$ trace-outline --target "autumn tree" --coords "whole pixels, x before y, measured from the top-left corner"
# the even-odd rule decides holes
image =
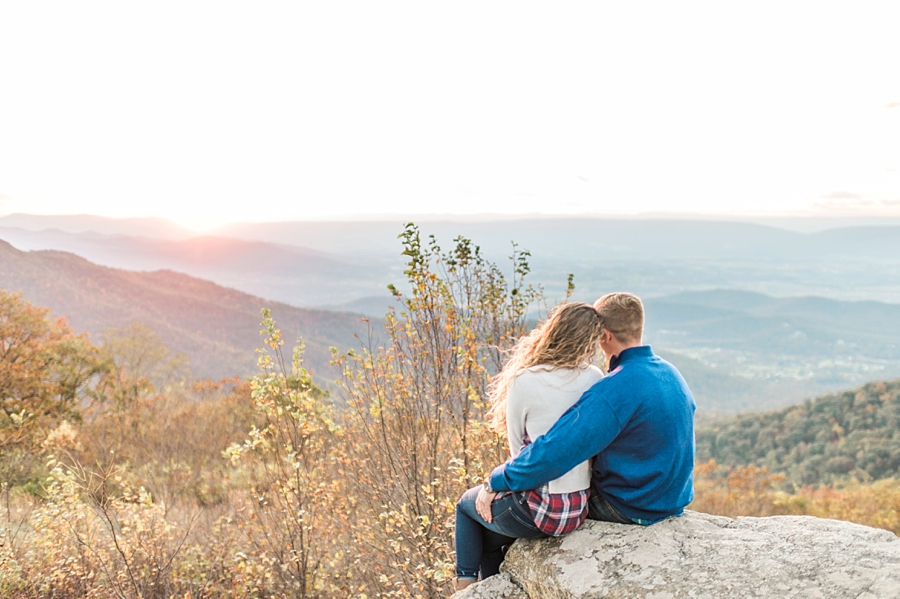
[[[134,322],[121,328],[106,328],[102,334],[104,342],[102,349],[104,355],[114,367],[111,376],[107,377],[105,395],[114,404],[120,407],[142,397],[146,397],[175,385],[186,382],[190,377],[189,361],[186,355],[173,353],[151,328],[138,322]]]
[[[38,448],[50,430],[62,421],[80,421],[82,407],[96,396],[92,394],[97,376],[107,370],[107,365],[97,349],[82,335],[75,334],[62,319],[52,319],[48,309],[33,306],[18,295],[0,290],[0,454],[7,455],[13,450],[32,451]]]

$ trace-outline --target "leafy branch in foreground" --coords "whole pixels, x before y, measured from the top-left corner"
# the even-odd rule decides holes
[[[541,291],[524,282],[529,272],[528,254],[513,246],[511,280],[506,279],[499,268],[481,255],[480,248],[464,237],[456,237],[452,250],[443,251],[433,236],[424,243],[416,226],[409,223],[402,234],[409,296],[390,286],[400,306],[386,315],[383,343],[371,333],[363,350],[338,357],[346,400],[342,423],[346,434],[353,439],[347,450],[357,472],[347,480],[351,493],[359,502],[358,519],[367,525],[359,534],[365,538],[377,566],[373,583],[399,596],[439,597],[445,595],[453,570],[452,534],[455,502],[462,491],[479,480],[486,470],[507,457],[504,440],[485,424],[486,390],[491,374],[500,368],[504,352],[524,332],[527,310],[541,298]]]

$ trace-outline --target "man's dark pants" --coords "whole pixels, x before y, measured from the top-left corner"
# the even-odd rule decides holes
[[[625,524],[635,524],[633,521],[622,514],[614,507],[600,494],[593,488],[591,494],[589,501],[589,508],[588,519]]]

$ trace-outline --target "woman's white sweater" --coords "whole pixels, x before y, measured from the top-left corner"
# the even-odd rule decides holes
[[[578,400],[582,394],[603,377],[602,370],[592,365],[577,369],[555,368],[538,365],[524,370],[510,381],[507,400],[507,426],[511,456],[516,457],[523,448],[526,436],[533,441],[548,431],[562,414]],[[590,463],[586,460],[562,476],[549,483],[549,493],[567,493],[588,489],[591,481]]]

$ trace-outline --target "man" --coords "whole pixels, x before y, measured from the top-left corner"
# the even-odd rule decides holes
[[[694,399],[683,378],[673,366],[655,355],[649,346],[642,345],[644,317],[643,305],[637,296],[627,293],[611,293],[600,298],[594,305],[603,323],[600,348],[609,359],[609,374],[588,390],[571,409],[565,412],[548,432],[523,449],[517,457],[494,469],[478,499],[479,513],[490,515],[490,502],[497,491],[522,491],[539,488],[585,460],[594,457],[589,515],[591,519],[646,525],[680,515],[693,498],[694,435],[693,430]]]

